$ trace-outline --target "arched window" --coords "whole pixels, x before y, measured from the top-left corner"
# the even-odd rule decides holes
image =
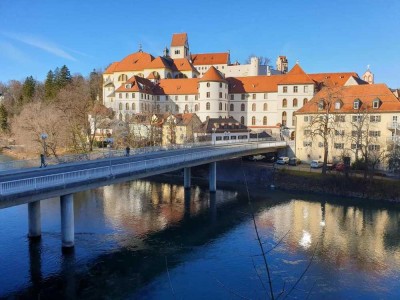
[[[169,71],[167,74],[167,78],[169,79],[172,78],[171,73]]]
[[[210,102],[207,102],[206,105],[206,110],[210,110]]]
[[[122,103],[119,103],[119,110],[122,110],[123,108],[123,107]]]
[[[307,97],[306,99],[305,97],[303,100],[303,105],[305,105],[308,101]]]
[[[222,110],[222,102],[219,102],[219,110]]]
[[[264,111],[267,111],[268,110],[268,106],[267,103],[264,103],[263,108]]]
[[[252,111],[256,111],[256,105],[254,102],[252,105]]]
[[[132,110],[136,110],[135,103],[132,103]]]
[[[294,98],[293,101],[293,107],[297,107],[298,106],[298,102],[297,98]]]
[[[195,111],[198,111],[199,109],[199,105],[197,103],[195,106]]]
[[[283,126],[286,126],[287,124],[287,114],[284,110],[282,113],[282,122],[281,122]]]
[[[207,83],[207,87],[210,87],[210,83],[208,81]]]
[[[245,111],[245,104],[241,104],[241,111]]]
[[[296,119],[294,118],[296,118],[294,114],[294,111],[292,114],[292,126],[295,126],[295,123]]]
[[[222,87],[222,83],[220,81],[219,86],[221,89]]]
[[[267,125],[267,118],[265,115],[263,118],[263,125]]]
[[[287,99],[286,98],[282,100],[282,107],[287,107]]]
[[[244,116],[241,116],[240,120],[241,124],[243,124],[244,126],[245,122]]]
[[[234,104],[230,104],[230,111],[234,111]]]
[[[252,125],[256,125],[256,118],[254,115],[252,118]]]
[[[185,112],[188,112],[188,105],[186,103],[185,108]]]
[[[122,121],[122,117],[123,117],[122,113],[119,113],[119,120]]]
[[[129,110],[129,103],[126,103],[125,108],[127,110]]]

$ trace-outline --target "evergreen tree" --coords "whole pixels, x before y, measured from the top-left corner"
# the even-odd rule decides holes
[[[94,69],[93,70],[89,76],[90,95],[90,99],[94,102],[94,101],[99,100],[101,103],[102,97],[102,90],[103,80],[101,72],[99,72]]]
[[[5,132],[8,128],[8,113],[4,105],[5,104],[0,104],[0,130],[1,132]]]
[[[54,74],[52,70],[50,70],[47,74],[46,79],[44,85],[45,93],[45,97],[47,100],[52,99],[55,97],[55,78]]]
[[[65,65],[63,65],[60,70],[57,68],[55,72],[55,79],[56,85],[58,89],[64,88],[64,87],[72,82],[72,78],[69,70],[67,66]]]
[[[31,76],[30,76],[25,79],[25,80],[22,87],[22,96],[20,100],[23,103],[19,103],[22,105],[26,103],[31,102],[35,93],[36,83],[35,79]]]

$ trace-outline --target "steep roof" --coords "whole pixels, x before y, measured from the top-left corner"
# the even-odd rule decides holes
[[[193,65],[203,65],[224,64],[228,64],[229,62],[229,52],[224,52],[222,53],[213,53],[193,54],[192,53],[191,58]]]
[[[127,56],[119,62],[115,62],[110,65],[106,70],[106,71],[103,73],[108,74],[116,72],[131,71],[138,71],[142,70],[151,63],[154,58],[153,56],[145,52],[140,51],[131,54]]]
[[[151,94],[155,93],[154,92],[154,87],[153,83],[149,80],[135,75],[131,77],[128,81],[122,84],[115,92],[143,92]],[[130,84],[130,87],[126,86]]]
[[[343,104],[339,110],[332,109],[332,113],[355,113],[358,111],[353,109],[354,100],[358,99],[361,101],[361,105],[360,109],[368,109],[371,113],[394,112],[400,112],[400,100],[395,97],[386,84],[367,84],[363,85],[355,85],[339,87],[326,87],[316,94],[312,99],[296,112],[296,114],[306,114],[318,113],[318,102],[323,99],[327,99],[333,92]],[[377,109],[372,108],[372,102],[377,99],[380,100],[381,105]]]
[[[177,59],[173,59],[173,63],[175,67],[176,70],[181,71],[192,71],[198,73],[198,72],[195,68],[190,62],[187,58],[181,58]]]
[[[249,93],[256,92],[254,93],[263,92],[277,92],[277,88],[278,84],[282,79],[284,75],[274,75],[270,76],[262,75],[260,76],[238,77],[231,77],[227,78],[229,85],[229,93]]]
[[[203,124],[203,131],[207,133],[214,133],[213,128],[215,128],[215,132],[220,133],[229,130],[229,132],[248,132],[248,131],[247,127],[232,117],[228,117],[230,118],[208,118]]]
[[[172,35],[171,47],[175,47],[184,46],[186,44],[187,40],[187,33],[176,33]]]
[[[166,69],[171,69],[171,67],[168,61],[164,58],[160,56],[158,56],[146,66],[144,67],[147,69],[163,69],[168,68]]]
[[[348,81],[350,77],[354,77],[355,80],[360,84],[362,83],[357,80],[361,80],[356,72],[337,72],[335,73],[324,73],[308,74],[309,77],[313,80],[318,83],[322,83],[325,85],[333,86],[336,85],[343,86]]]
[[[197,94],[198,92],[198,79],[196,78],[188,78],[183,79],[161,79],[158,84],[155,88],[154,92],[159,95],[165,95],[163,94],[171,95],[192,94]]]
[[[290,71],[283,76],[283,79],[277,84],[314,84],[314,82],[304,71],[300,66],[299,64],[296,64]]]
[[[213,66],[211,66],[207,71],[199,80],[199,82],[211,81],[216,82],[226,82],[226,81],[222,74]]]

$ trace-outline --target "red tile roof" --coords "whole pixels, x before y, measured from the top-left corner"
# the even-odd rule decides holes
[[[187,34],[185,33],[176,33],[172,35],[171,47],[175,47],[184,46],[187,41]]]
[[[154,87],[153,83],[149,80],[135,75],[131,77],[128,81],[122,84],[115,92],[143,92],[151,94],[153,94]],[[127,83],[131,85],[131,88],[127,87]]]
[[[168,68],[166,69],[171,69],[171,67],[168,61],[164,58],[160,56],[158,56],[151,62],[146,66],[145,65],[145,69],[163,69]]]
[[[191,78],[187,79],[161,79],[155,89],[154,92],[159,95],[176,95],[197,94],[198,92],[198,79],[196,78]]]
[[[254,93],[261,92],[277,92],[277,88],[278,84],[282,79],[285,75],[275,75],[269,76],[263,75],[261,76],[237,77],[231,77],[227,78],[229,85],[229,93],[249,93],[256,92]]]
[[[213,66],[211,66],[207,71],[199,80],[199,82],[211,81],[216,82],[226,82],[226,80],[220,72]]]
[[[326,73],[308,74],[309,77],[313,80],[318,83],[322,83],[325,85],[331,85],[329,86],[336,85],[343,86],[348,80],[351,77],[355,77],[356,80],[360,79],[359,78],[358,74],[354,72],[341,72],[337,73]]]
[[[284,84],[314,84],[314,82],[304,71],[300,66],[299,64],[296,64],[288,73],[284,75],[282,81],[278,83],[281,85]]]
[[[198,73],[198,72],[190,62],[188,59],[184,58],[181,58],[177,59],[173,59],[173,63],[175,67],[176,70],[181,71],[192,71]]]
[[[140,52],[140,51],[131,54],[127,56],[119,62],[115,62],[113,63],[106,69],[105,74],[109,74],[114,72],[133,71],[139,71],[144,70],[146,66],[147,66],[151,63],[154,58],[153,56],[145,52]]]
[[[360,109],[364,109],[368,108],[372,113],[377,112],[400,112],[400,102],[385,84],[367,84],[365,85],[356,85],[340,87],[325,87],[319,92],[306,104],[295,113],[298,114],[307,114],[318,113],[318,102],[322,99],[327,99],[329,94],[333,94],[337,95],[337,99],[340,99],[343,104],[339,110],[332,109],[332,113],[355,113],[358,111],[353,109],[354,100],[358,99],[361,101],[361,105]],[[378,98],[382,102],[378,109],[372,109],[372,101]],[[332,101],[336,101],[336,99]]]
[[[197,54],[193,54],[192,53],[191,58],[193,65],[207,65],[224,64],[228,64],[229,62],[229,52],[225,52],[223,53],[213,53]]]

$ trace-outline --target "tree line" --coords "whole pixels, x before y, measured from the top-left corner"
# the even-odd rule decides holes
[[[94,133],[88,118],[89,113],[96,119],[112,117],[112,111],[102,106],[102,87],[103,83],[101,70],[94,70],[85,77],[79,74],[71,75],[70,70],[64,65],[48,71],[45,81],[41,82],[28,75],[24,81],[12,80],[7,83],[0,83],[0,92],[2,99],[0,106],[0,133],[2,138],[13,138],[17,144],[22,145],[31,152],[39,153],[42,147],[40,135],[45,132],[48,136],[46,143],[47,155],[58,155],[63,152],[84,152],[93,150],[94,138]]]

